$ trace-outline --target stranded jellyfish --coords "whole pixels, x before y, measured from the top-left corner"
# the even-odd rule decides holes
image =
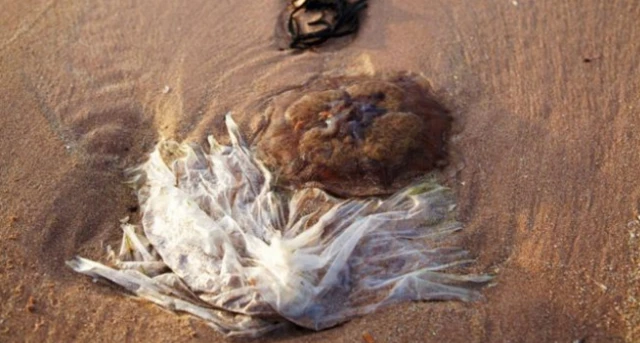
[[[123,237],[119,251],[110,250],[108,265],[77,257],[67,263],[75,271],[112,282],[145,299],[172,310],[191,314],[228,336],[258,336],[291,323],[314,330],[325,329],[397,302],[417,300],[472,300],[480,297],[477,287],[491,280],[487,275],[466,275],[461,267],[473,259],[450,239],[463,227],[455,218],[455,201],[450,191],[431,178],[422,177],[445,158],[444,140],[450,121],[446,111],[434,100],[427,85],[414,76],[398,75],[377,80],[369,77],[326,79],[274,100],[269,125],[252,146],[247,142],[230,114],[225,117],[231,144],[225,145],[210,137],[208,146],[170,141],[161,141],[145,163],[131,170],[133,184],[138,196],[142,218],[139,223],[122,223]]]
[[[257,144],[259,155],[268,167],[273,170],[283,184],[296,188],[308,186],[319,187],[339,196],[361,196],[390,194],[407,185],[417,178],[444,164],[446,159],[445,140],[451,121],[446,109],[435,100],[433,92],[425,80],[415,75],[398,74],[382,78],[360,77],[324,79],[282,96],[285,100],[276,99],[269,118],[270,124]]]

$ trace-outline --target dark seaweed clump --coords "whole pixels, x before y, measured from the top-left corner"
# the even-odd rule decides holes
[[[359,0],[355,1],[343,0],[294,0],[292,4],[293,8],[289,17],[287,26],[291,40],[289,47],[292,49],[305,49],[322,44],[331,38],[342,37],[356,32],[359,28],[360,22],[359,13],[367,7],[367,0]],[[304,32],[301,28],[302,24],[298,17],[300,13],[319,14],[319,18],[305,24],[314,29],[312,32]]]

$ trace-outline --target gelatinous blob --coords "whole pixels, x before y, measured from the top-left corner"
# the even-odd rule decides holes
[[[447,110],[437,102],[427,81],[418,76],[403,73],[377,78],[363,76],[322,79],[293,91],[297,98],[289,93],[283,96],[295,99],[271,111],[270,124],[256,145],[259,156],[278,177],[280,184],[294,188],[311,185],[341,196],[358,196],[390,194],[404,187],[417,177],[423,176],[446,161],[445,142],[451,123]]]
[[[386,198],[338,199],[317,188],[306,188],[284,193],[276,186],[272,175],[255,156],[240,135],[234,122],[227,116],[231,145],[225,146],[210,138],[210,152],[196,146],[166,142],[160,143],[147,162],[133,172],[142,215],[142,226],[123,225],[124,236],[119,254],[113,253],[115,268],[77,257],[67,263],[74,271],[110,280],[139,296],[171,310],[187,312],[205,321],[228,336],[257,336],[291,322],[315,330],[324,329],[391,304],[403,301],[437,299],[473,300],[480,296],[475,288],[491,279],[487,276],[454,274],[470,260],[467,252],[451,246],[451,235],[462,228],[455,218],[455,203],[450,191],[431,180],[418,181]],[[416,115],[395,112],[404,118]]]

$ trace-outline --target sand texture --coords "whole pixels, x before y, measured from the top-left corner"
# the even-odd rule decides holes
[[[357,38],[297,54],[279,50],[274,32],[285,2],[279,1],[4,1],[0,15],[0,342],[222,342],[222,336],[200,322],[127,297],[116,287],[92,284],[91,279],[72,272],[63,262],[77,254],[104,262],[106,245],[118,246],[121,236],[119,219],[128,215],[134,223],[140,219],[134,192],[124,184],[124,168],[140,163],[161,137],[204,143],[209,133],[224,137],[224,113],[231,111],[249,141],[260,129],[269,100],[314,78],[406,71],[423,74],[452,116],[451,162],[441,174],[456,194],[464,230],[460,241],[476,257],[475,271],[498,273],[496,286],[484,289],[485,301],[477,303],[429,302],[400,304],[319,334],[301,330],[282,332],[265,339],[274,342],[422,342],[640,342],[640,188],[640,2],[595,0],[575,1],[465,1],[371,0]]]

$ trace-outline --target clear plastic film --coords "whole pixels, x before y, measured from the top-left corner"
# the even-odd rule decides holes
[[[114,282],[140,297],[172,310],[186,312],[206,321],[222,333],[231,336],[258,336],[290,322],[310,329],[321,330],[390,304],[411,300],[447,299],[470,300],[478,298],[477,286],[489,281],[490,276],[453,274],[449,271],[470,261],[465,251],[447,245],[447,239],[462,227],[455,219],[455,202],[448,190],[431,180],[423,180],[387,198],[338,199],[315,187],[290,191],[277,188],[270,172],[262,165],[242,139],[235,123],[228,115],[226,121],[231,141],[231,146],[221,145],[211,136],[209,153],[197,146],[167,142],[160,143],[147,162],[134,170],[134,180],[143,216],[141,226],[123,224],[124,237],[119,253],[112,252],[113,268],[78,257],[67,263],[75,271]]]

